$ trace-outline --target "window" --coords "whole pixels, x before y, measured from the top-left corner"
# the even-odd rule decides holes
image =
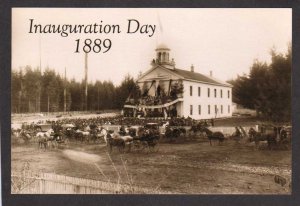
[[[221,114],[223,114],[223,105],[221,105]]]
[[[220,97],[223,98],[223,92],[221,88],[220,93]]]
[[[198,87],[198,94],[199,98],[201,94],[201,89],[202,88]]]
[[[210,105],[208,105],[208,114],[210,114]]]
[[[215,114],[219,113],[218,112],[218,109],[216,104],[215,106]]]
[[[198,112],[200,116],[201,113],[201,105],[198,105]]]
[[[208,88],[208,97],[210,97],[210,88]]]
[[[218,90],[214,89],[214,97],[217,97],[217,91]]]
[[[228,113],[230,113],[230,105],[228,105]]]
[[[192,96],[192,86],[190,86],[190,96]]]
[[[228,89],[228,98],[230,98],[230,91]]]
[[[190,105],[190,115],[193,115],[193,105]]]

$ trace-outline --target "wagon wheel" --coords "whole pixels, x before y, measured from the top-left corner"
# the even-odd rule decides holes
[[[134,141],[133,143],[133,147],[135,151],[140,152],[142,147],[142,145],[141,141]]]
[[[89,144],[90,142],[90,137],[88,135],[85,139],[85,144]]]
[[[95,144],[100,144],[101,143],[101,139],[98,137],[96,137]]]
[[[69,144],[70,142],[68,138],[65,138],[64,143],[67,149],[68,147],[69,149]]]
[[[153,153],[156,152],[158,152],[159,148],[159,141],[156,139],[152,141],[154,142],[151,143],[151,145],[149,145],[149,151]]]
[[[149,146],[147,141],[141,141],[139,146],[139,150],[137,151],[141,152],[145,150],[146,152],[147,150],[147,154],[149,150]]]
[[[131,141],[128,145],[127,153],[128,151],[128,153],[131,152],[131,148],[133,143]]]
[[[280,141],[279,144],[281,148],[281,149],[288,150],[290,148],[290,144],[289,140],[285,139],[284,139]]]
[[[58,142],[56,140],[52,140],[54,141],[50,141],[52,142],[51,146],[53,147],[51,148],[58,149]]]
[[[106,146],[108,148],[106,149],[110,152],[108,153],[112,153],[112,147],[108,142]]]
[[[118,146],[119,151],[120,153],[124,153],[125,147],[125,143],[122,143],[122,144]]]

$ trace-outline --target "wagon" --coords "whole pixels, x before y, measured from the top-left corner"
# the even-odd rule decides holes
[[[55,133],[51,135],[52,139],[52,142],[51,140],[53,147],[58,148],[58,146],[62,146],[67,147],[69,146],[69,139],[65,136],[63,132],[57,132],[59,133]]]
[[[291,127],[280,126],[274,125],[258,125],[258,132],[254,131],[251,133],[253,133],[250,138],[258,144],[260,140],[261,141],[267,141],[269,149],[286,149],[290,148],[291,138]]]
[[[159,141],[160,137],[159,126],[157,123],[149,123],[142,127],[138,128],[138,130],[137,130],[134,128],[132,128],[129,132],[130,135],[133,136],[133,140],[131,144],[134,150],[138,151],[142,151],[146,149],[151,152],[157,152],[159,148]],[[135,130],[135,133],[132,131]]]
[[[63,135],[67,137],[68,138],[72,138],[75,134],[75,129],[74,131],[75,126],[72,124],[62,124],[61,126]]]

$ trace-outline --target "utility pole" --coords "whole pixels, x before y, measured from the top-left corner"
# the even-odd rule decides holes
[[[99,100],[100,102],[99,95],[99,84],[97,84],[97,88],[98,98],[98,105],[97,103],[98,107],[98,112],[99,110],[99,105],[100,107],[99,103],[100,104]]]
[[[38,87],[38,109],[37,109],[40,114],[41,110],[41,83],[42,73],[41,69],[42,71],[41,62],[41,35],[39,38],[39,56],[40,54],[39,63],[39,71],[40,73]]]
[[[86,112],[88,109],[88,97],[87,99],[88,95],[88,53],[85,53],[85,101],[84,108]]]
[[[66,102],[66,68],[65,66],[65,71],[64,84],[64,112],[66,112],[67,103]]]
[[[19,100],[18,108],[18,112],[21,113],[22,106],[21,105],[23,93],[23,76],[22,69],[21,67],[20,76],[21,81],[20,85]]]

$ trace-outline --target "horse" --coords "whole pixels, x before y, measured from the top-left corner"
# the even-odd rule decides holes
[[[240,140],[243,139],[244,135],[245,136],[244,130],[241,126],[239,127],[235,127],[235,132],[231,135],[231,139],[232,138],[237,142],[235,143],[239,143]]]
[[[82,143],[84,140],[89,141],[90,133],[89,131],[82,131],[79,129],[78,128],[75,132],[75,137],[76,139],[80,139]]]
[[[20,131],[18,136],[19,136],[26,142],[24,143],[28,143],[30,141],[31,137],[31,135],[23,129],[20,130],[22,131]]]
[[[210,142],[210,146],[212,146],[212,144],[211,140],[218,140],[220,145],[225,139],[224,134],[222,132],[216,131],[218,132],[213,132],[206,127],[202,126],[204,127],[201,127],[200,131],[203,132],[205,132]]]
[[[110,130],[106,136],[107,140],[107,146],[109,147],[109,151],[111,154],[113,146],[117,147],[121,153],[124,150],[125,146],[125,140],[122,138],[119,137],[121,136],[117,134],[113,134]]]
[[[167,127],[165,133],[165,137],[169,139],[170,141],[171,142],[178,138],[181,134],[182,132],[180,128],[175,128]]]
[[[51,134],[53,134],[54,130],[52,129],[50,129],[46,132],[38,132],[36,135],[36,136],[38,140],[38,144],[40,149],[44,147],[45,151],[47,147],[50,140],[51,141],[52,139]]]
[[[102,127],[98,127],[93,131],[95,132],[91,132],[91,137],[94,142],[96,142],[96,140],[103,138],[104,141],[106,145],[108,144],[107,137],[108,131]]]
[[[248,132],[249,140],[251,142],[253,142],[254,141],[257,146],[259,144],[258,131],[257,133],[255,129],[251,127]]]
[[[256,146],[259,146],[259,142],[262,141],[267,141],[268,147],[270,149],[272,149],[274,145],[278,144],[277,143],[276,136],[269,134],[264,134],[256,131],[255,129],[251,127],[248,132],[249,136],[249,141],[252,142],[254,141]]]

